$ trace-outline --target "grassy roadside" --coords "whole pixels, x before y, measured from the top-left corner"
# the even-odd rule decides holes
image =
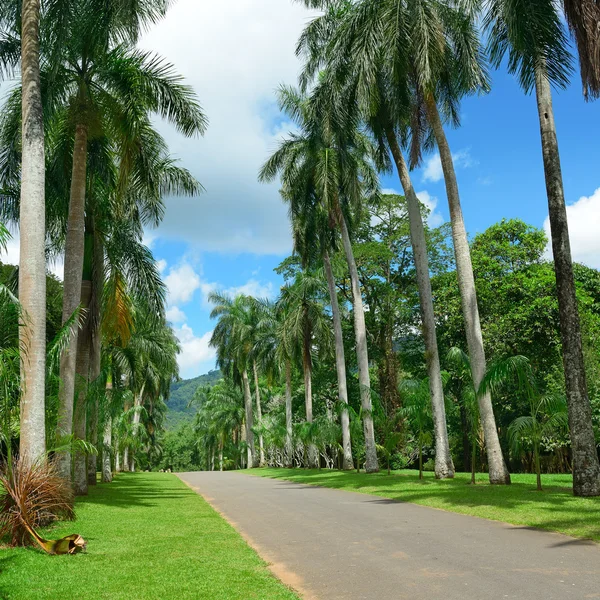
[[[509,486],[489,486],[486,474],[479,474],[477,486],[468,485],[470,474],[459,473],[454,480],[437,481],[431,473],[425,473],[424,480],[419,480],[417,471],[396,471],[389,476],[385,473],[371,474],[323,470],[315,471],[296,469],[266,469],[245,471],[253,475],[287,480],[302,483],[369,494],[514,524],[536,527],[569,535],[600,541],[600,498],[586,499],[573,497],[570,488],[572,480],[570,475],[546,475],[542,477],[544,492],[537,492],[535,488],[535,475],[519,474],[512,476],[513,484]]]
[[[292,600],[297,597],[272,575],[264,563],[231,526],[199,496],[173,475],[158,473],[121,474],[111,485],[101,485],[91,490],[90,495],[77,503],[77,522],[61,523],[45,533],[47,537],[57,538],[75,532],[81,534],[88,542],[87,553],[74,556],[48,556],[33,548],[21,549],[0,548],[0,600],[49,600],[71,598],[86,600],[162,600],[171,599],[242,600],[253,599]]]

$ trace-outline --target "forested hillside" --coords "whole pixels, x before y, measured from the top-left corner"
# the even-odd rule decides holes
[[[201,385],[213,385],[222,378],[220,370],[213,370],[206,374],[187,380],[181,380],[171,385],[170,393],[170,397],[167,403],[168,408],[167,419],[169,428],[172,428],[183,421],[191,420],[198,408],[190,405],[196,391]]]

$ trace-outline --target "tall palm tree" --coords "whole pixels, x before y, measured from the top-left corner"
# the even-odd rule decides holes
[[[280,302],[286,317],[284,325],[294,343],[295,354],[301,361],[304,378],[306,421],[309,425],[313,423],[313,405],[312,384],[313,356],[316,346],[322,354],[328,349],[331,332],[329,320],[325,314],[322,299],[327,292],[322,277],[306,271],[299,272],[294,281],[282,288]],[[310,444],[308,448],[309,465],[313,468],[318,467],[319,463],[318,451],[314,444]]]
[[[252,352],[254,345],[253,333],[255,324],[248,298],[240,295],[233,299],[225,295],[214,292],[209,295],[209,301],[215,305],[211,313],[211,318],[218,318],[218,322],[213,332],[210,343],[217,351],[217,363],[226,375],[231,375],[240,379],[245,402],[246,418],[246,442],[248,450],[248,469],[258,465],[259,458],[256,452],[253,427],[254,419],[248,372],[252,365]]]
[[[377,87],[381,76],[395,89],[395,96],[405,99],[399,106],[402,114],[406,99],[413,98],[411,135],[414,147],[420,148],[429,129],[439,150],[449,204],[458,280],[474,382],[477,387],[485,372],[485,357],[472,264],[452,155],[445,133],[442,114],[446,114],[453,123],[458,123],[458,101],[466,94],[488,90],[487,75],[476,29],[474,5],[467,3],[451,3],[434,0],[360,0],[354,3],[340,2],[342,17],[336,22],[324,52],[325,57],[308,63],[304,78],[311,78],[326,59],[328,68],[343,79],[351,71],[356,82],[357,92],[363,103],[378,103]],[[511,483],[502,454],[490,394],[479,398],[479,406],[486,444],[491,483]],[[316,42],[310,42],[318,53],[320,43]]]
[[[44,134],[40,73],[40,0],[23,0],[21,10],[21,49],[22,99],[22,158],[21,181],[19,296],[22,308],[23,320],[20,329],[22,386],[20,456],[30,464],[44,456],[46,448],[45,429],[46,293],[45,224],[45,169]]]
[[[84,246],[85,203],[89,144],[95,135],[110,133],[117,140],[120,163],[118,190],[123,195],[138,152],[139,142],[150,112],[156,112],[174,124],[185,135],[189,136],[204,132],[206,121],[191,88],[181,83],[181,78],[173,72],[173,67],[155,56],[133,49],[127,42],[112,39],[114,22],[107,20],[97,6],[91,12],[86,2],[68,13],[68,23],[64,26],[71,34],[60,54],[50,52],[49,59],[60,60],[49,65],[57,85],[54,94],[68,106],[69,119],[74,125],[74,135],[68,220],[65,244],[65,267],[63,309],[63,320],[80,304]],[[77,339],[62,358],[58,434],[67,436],[71,430]],[[61,470],[68,478],[69,458],[66,454],[61,457]]]
[[[554,262],[556,276],[561,336],[573,458],[573,494],[581,496],[600,496],[600,468],[592,423],[591,407],[588,395],[582,347],[581,331],[574,279],[560,158],[552,103],[551,84],[563,88],[567,86],[572,68],[572,58],[569,52],[565,31],[555,4],[552,0],[540,0],[534,3],[517,4],[503,0],[492,0],[487,6],[485,25],[490,35],[490,54],[494,65],[499,66],[504,56],[508,53],[508,68],[511,73],[516,73],[522,88],[528,93],[535,89],[540,127]]]
[[[325,224],[338,228],[350,275],[359,380],[363,410],[363,424],[366,443],[366,468],[369,473],[379,471],[373,426],[367,336],[363,301],[348,223],[361,205],[364,196],[378,191],[378,178],[372,163],[372,147],[367,138],[358,130],[358,124],[336,99],[329,97],[327,87],[321,87],[309,98],[290,87],[281,87],[279,93],[280,108],[291,117],[300,129],[300,133],[290,134],[262,168],[259,177],[263,181],[271,181],[280,173],[283,187],[282,196],[290,205],[290,213],[297,226],[296,230],[316,241],[322,255],[333,248],[331,233],[327,234]],[[338,346],[338,365],[342,361]],[[304,243],[301,247],[308,248],[311,243]]]

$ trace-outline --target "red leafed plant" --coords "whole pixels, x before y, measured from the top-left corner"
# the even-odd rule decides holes
[[[49,461],[36,463],[29,465],[19,459],[14,460],[10,459],[0,467],[0,538],[7,538],[12,545],[27,545],[34,540],[47,551],[50,551],[44,545],[47,541],[40,538],[35,530],[59,519],[74,519],[73,494],[68,483],[59,476],[53,464]]]

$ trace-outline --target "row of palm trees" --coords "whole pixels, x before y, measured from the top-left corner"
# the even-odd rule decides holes
[[[0,2],[3,43],[0,57],[6,74],[20,69],[22,83],[10,92],[0,120],[2,219],[20,226],[20,257],[19,280],[21,373],[20,458],[30,464],[44,458],[53,447],[62,477],[73,482],[77,493],[86,493],[88,481],[85,453],[77,451],[74,456],[65,440],[87,440],[94,446],[103,446],[98,430],[100,406],[89,390],[101,387],[106,406],[113,406],[115,397],[128,415],[128,443],[122,447],[125,469],[131,466],[129,447],[139,444],[141,419],[149,437],[159,425],[170,383],[177,374],[177,342],[165,321],[164,310],[166,291],[151,253],[141,242],[144,227],[158,225],[164,213],[163,195],[196,195],[202,186],[170,157],[166,143],[152,124],[153,113],[172,123],[183,136],[202,135],[208,123],[195,94],[170,65],[160,57],[135,48],[140,32],[164,16],[170,3],[165,0],[32,0]],[[73,326],[60,358],[57,418],[55,431],[46,431],[48,385],[46,363],[46,254],[64,254],[63,325],[79,314],[79,326]],[[111,448],[114,416],[108,409],[102,420],[104,447]],[[104,452],[104,479],[110,479],[111,463]],[[90,483],[95,483],[95,461],[90,462]]]
[[[490,90],[488,66],[500,67],[504,58],[526,93],[536,91],[557,286],[576,495],[600,495],[600,470],[587,391],[561,171],[550,87],[567,87],[573,67],[567,35],[557,3],[552,0],[537,0],[533,2],[444,0],[305,0],[306,5],[323,10],[303,31],[296,51],[305,60],[298,90],[283,86],[279,92],[280,107],[294,122],[298,130],[288,135],[260,172],[261,181],[281,177],[283,198],[288,204],[294,232],[295,247],[306,266],[324,263],[341,241],[350,272],[357,357],[362,400],[367,472],[378,469],[372,425],[368,354],[363,302],[351,245],[353,218],[366,195],[377,193],[377,172],[395,167],[407,201],[419,291],[435,436],[437,478],[453,477],[454,469],[449,449],[431,289],[422,219],[410,172],[419,165],[424,151],[436,146],[439,151],[448,199],[457,272],[474,389],[479,390],[487,368],[471,259],[454,162],[444,127],[459,124],[459,107],[462,97]],[[565,15],[577,42],[586,97],[597,97],[600,68],[597,29],[600,22],[598,6],[593,0],[564,1]],[[491,484],[511,483],[501,449],[490,391],[482,390],[477,397]],[[487,48],[482,44],[480,26],[482,22]],[[340,391],[343,387],[343,374],[339,369]]]

